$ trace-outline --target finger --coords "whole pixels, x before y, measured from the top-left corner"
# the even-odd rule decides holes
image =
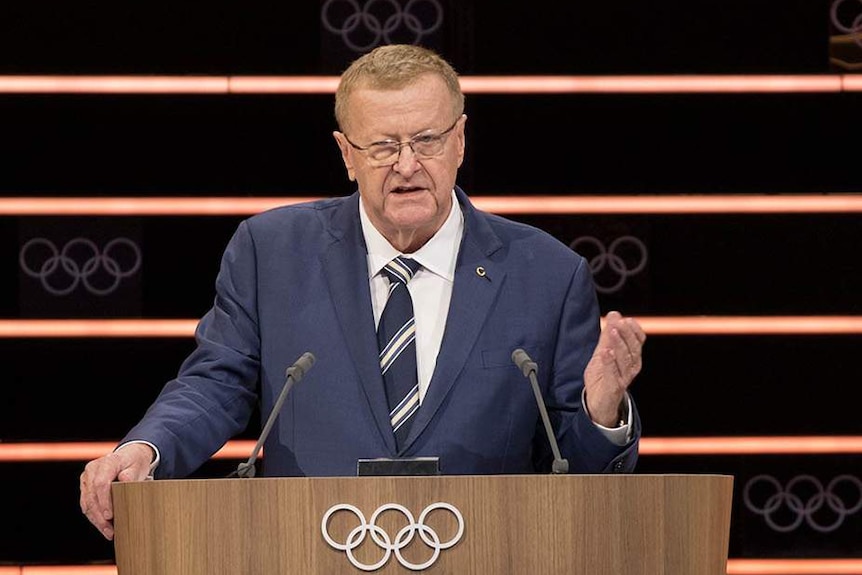
[[[624,342],[618,332],[615,335],[616,344],[613,350],[618,385],[622,387],[627,387],[630,376],[629,376],[633,359]]]
[[[111,475],[112,464],[106,456],[88,463],[81,477],[81,504],[82,510],[90,522],[109,540],[113,538],[113,527],[110,521],[112,515],[109,492],[110,488],[110,481],[102,478]],[[102,502],[107,499],[109,508],[105,509]]]
[[[625,318],[625,323],[627,326],[635,336],[642,347],[646,343],[647,335],[638,321],[633,318]]]
[[[639,323],[634,318],[624,318],[617,326],[620,332],[624,334],[626,340],[629,346],[633,349],[642,347],[646,340],[646,335]]]
[[[610,312],[606,318],[606,324],[600,335],[599,340],[593,354],[593,358],[599,358],[602,370],[606,377],[618,380],[622,375],[618,366],[619,358],[627,356],[628,352],[618,332],[617,325],[621,316],[616,312]]]
[[[625,355],[618,350],[619,345],[618,340],[619,336],[611,332],[608,336],[608,341],[606,347],[600,352],[602,360],[602,365],[605,379],[609,382],[617,382],[613,385],[618,386],[620,381],[622,381],[625,372],[621,368],[623,365],[620,358]]]
[[[639,323],[632,318],[625,318],[617,312],[613,311],[607,314],[605,329],[603,335],[607,332],[611,335],[618,334],[625,346],[625,350],[619,347],[616,338],[607,338],[604,340],[614,346],[622,373],[636,375],[642,367],[642,347],[646,340],[646,335]]]
[[[624,321],[617,330],[625,346],[627,357],[620,359],[626,361],[626,368],[623,373],[630,373],[633,375],[639,372],[642,366],[642,344],[637,335],[630,325]]]
[[[609,331],[616,329],[620,331],[632,351],[637,348],[643,345],[646,339],[646,335],[639,323],[635,319],[623,317],[619,312],[613,311],[606,314],[605,325],[605,331]]]
[[[626,389],[642,367],[640,345],[634,335],[623,329],[613,328],[612,331],[613,352],[616,365],[616,369],[619,376],[619,385]]]
[[[120,459],[115,452],[104,457],[105,465],[99,467],[94,483],[95,485],[95,498],[103,519],[107,521],[113,519],[113,508],[110,490],[111,484],[118,476],[121,472],[123,467]]]
[[[623,320],[623,316],[617,311],[609,311],[605,316],[604,327],[604,331],[605,331],[618,326]]]
[[[99,505],[97,496],[98,486],[95,478],[97,474],[97,470],[100,466],[104,465],[103,461],[100,459],[89,462],[81,476],[81,491],[80,504],[83,513],[94,516],[99,509]]]
[[[624,324],[626,329],[621,332],[624,337],[632,355],[632,377],[636,376],[641,370],[643,366],[643,347],[647,338],[646,334],[638,322],[631,318],[626,318]]]
[[[605,342],[610,345],[616,347],[616,341],[613,336],[614,332],[619,332],[626,329],[625,319],[623,317],[619,312],[613,311],[608,313],[605,317],[604,327],[601,334],[600,341],[604,338]]]
[[[606,321],[613,322],[620,321],[623,317],[621,313],[616,310],[612,310],[607,313],[605,317]]]
[[[596,347],[594,351],[594,355],[598,355],[603,353],[608,349],[614,348],[615,344],[612,333],[617,327],[622,317],[618,312],[613,311],[608,313],[605,317],[604,325],[599,337]]]
[[[87,502],[86,497],[87,492],[86,471],[83,471],[79,479],[80,493],[79,503],[82,513],[86,513]]]

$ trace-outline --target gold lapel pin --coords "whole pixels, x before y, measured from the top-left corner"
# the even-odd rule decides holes
[[[486,275],[486,271],[484,267],[482,266],[478,266],[475,271],[478,276],[484,278],[489,279]]]

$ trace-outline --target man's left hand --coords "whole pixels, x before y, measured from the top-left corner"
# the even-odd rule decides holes
[[[587,409],[592,420],[599,425],[611,428],[618,427],[620,420],[620,409],[628,388],[642,367],[642,347],[646,339],[646,334],[634,318],[625,318],[618,312],[612,311],[605,317],[605,325],[593,355],[584,373]]]

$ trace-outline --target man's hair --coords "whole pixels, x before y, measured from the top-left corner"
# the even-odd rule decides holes
[[[435,74],[444,80],[452,97],[454,117],[460,117],[464,109],[464,100],[457,74],[451,65],[433,51],[415,45],[385,45],[377,48],[354,61],[342,75],[335,96],[335,114],[339,129],[344,130],[347,122],[347,108],[350,95],[357,89],[364,88],[383,90],[398,90],[408,86],[425,74]]]

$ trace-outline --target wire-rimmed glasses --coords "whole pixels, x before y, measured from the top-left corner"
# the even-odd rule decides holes
[[[385,140],[375,142],[363,147],[354,143],[344,134],[345,140],[355,149],[364,153],[370,165],[377,167],[391,166],[398,162],[403,146],[409,146],[414,154],[419,159],[426,159],[438,156],[443,153],[447,137],[455,127],[460,119],[460,116],[451,126],[440,132],[429,130],[420,133],[405,141]]]

